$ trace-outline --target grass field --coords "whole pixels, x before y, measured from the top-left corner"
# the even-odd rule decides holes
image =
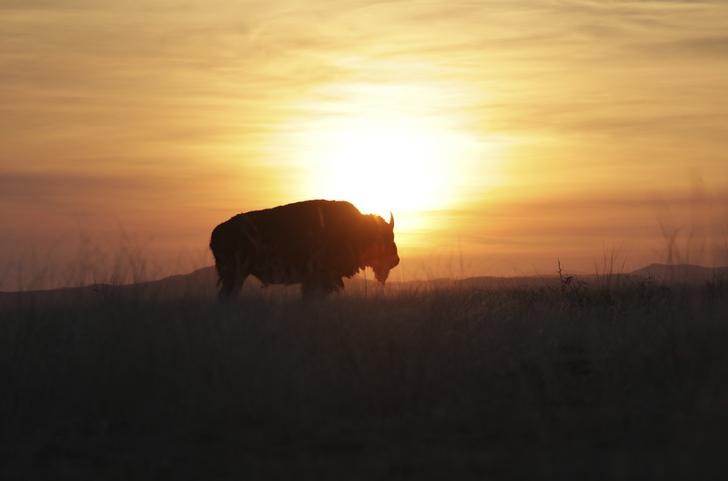
[[[361,480],[380,479],[718,479],[728,473],[728,285],[717,281],[697,286],[668,286],[644,280],[599,285],[563,280],[561,284],[523,287],[485,288],[446,286],[339,295],[323,302],[303,303],[294,296],[246,296],[224,306],[202,296],[158,297],[139,294],[67,297],[61,302],[41,302],[31,296],[7,297],[0,310],[0,479],[138,480],[311,479]]]

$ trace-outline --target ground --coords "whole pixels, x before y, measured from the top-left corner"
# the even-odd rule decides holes
[[[43,301],[31,296],[8,298],[0,306],[0,479],[210,479],[718,479],[728,468],[724,450],[728,415],[728,287],[719,281],[693,286],[662,285],[645,279],[587,285],[577,280],[541,286],[471,287],[447,283],[408,289],[354,292],[315,302],[302,302],[294,296],[245,296],[223,306],[206,297],[103,293]]]

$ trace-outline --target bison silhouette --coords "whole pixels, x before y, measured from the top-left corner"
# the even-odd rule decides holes
[[[378,281],[384,284],[391,269],[398,265],[399,258],[394,238],[394,219],[391,213],[389,222],[376,215],[364,215],[354,205],[345,201],[311,200],[239,214],[215,227],[211,236],[210,247],[214,256],[218,276],[219,298],[228,299],[239,292],[247,276],[253,275],[265,285],[274,284],[301,284],[304,298],[319,294],[325,295],[343,288],[343,277],[351,277],[366,267],[372,268]]]

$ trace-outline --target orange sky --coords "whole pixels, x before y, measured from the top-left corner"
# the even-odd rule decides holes
[[[99,2],[88,0],[0,0],[0,219],[0,290],[39,284],[70,284],[89,277],[94,265],[125,264],[149,277],[212,263],[205,247],[212,227],[238,212],[309,198],[347,198],[366,210],[395,213],[402,264],[392,275],[396,279],[487,274],[503,275],[553,273],[557,257],[572,271],[593,273],[604,252],[616,250],[627,268],[667,259],[665,238],[677,231],[677,261],[728,265],[728,3],[715,1],[573,1],[527,0],[468,2],[269,1],[169,0]],[[143,268],[128,259],[145,258]]]

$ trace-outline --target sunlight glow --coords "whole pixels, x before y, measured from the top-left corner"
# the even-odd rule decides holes
[[[377,119],[358,119],[354,121],[341,123],[337,128],[327,132],[324,151],[319,154],[320,177],[314,180],[314,190],[329,198],[351,200],[363,211],[385,215],[391,210],[406,211],[429,209],[446,202],[451,192],[451,179],[447,167],[447,143],[442,133],[432,132],[412,121]]]
[[[291,200],[318,198],[352,201],[363,213],[373,213],[388,218],[390,210],[395,214],[398,240],[404,245],[419,245],[428,242],[425,233],[437,229],[448,229],[442,223],[450,220],[437,215],[438,211],[457,208],[470,202],[474,194],[480,198],[498,181],[497,168],[501,159],[501,140],[473,132],[467,109],[454,109],[456,97],[467,89],[433,85],[390,84],[386,85],[342,83],[330,86],[307,96],[292,110],[286,123],[279,129],[277,138],[269,144],[273,147],[270,157],[289,170],[296,180],[286,193]],[[437,225],[431,224],[434,218],[439,219]]]

